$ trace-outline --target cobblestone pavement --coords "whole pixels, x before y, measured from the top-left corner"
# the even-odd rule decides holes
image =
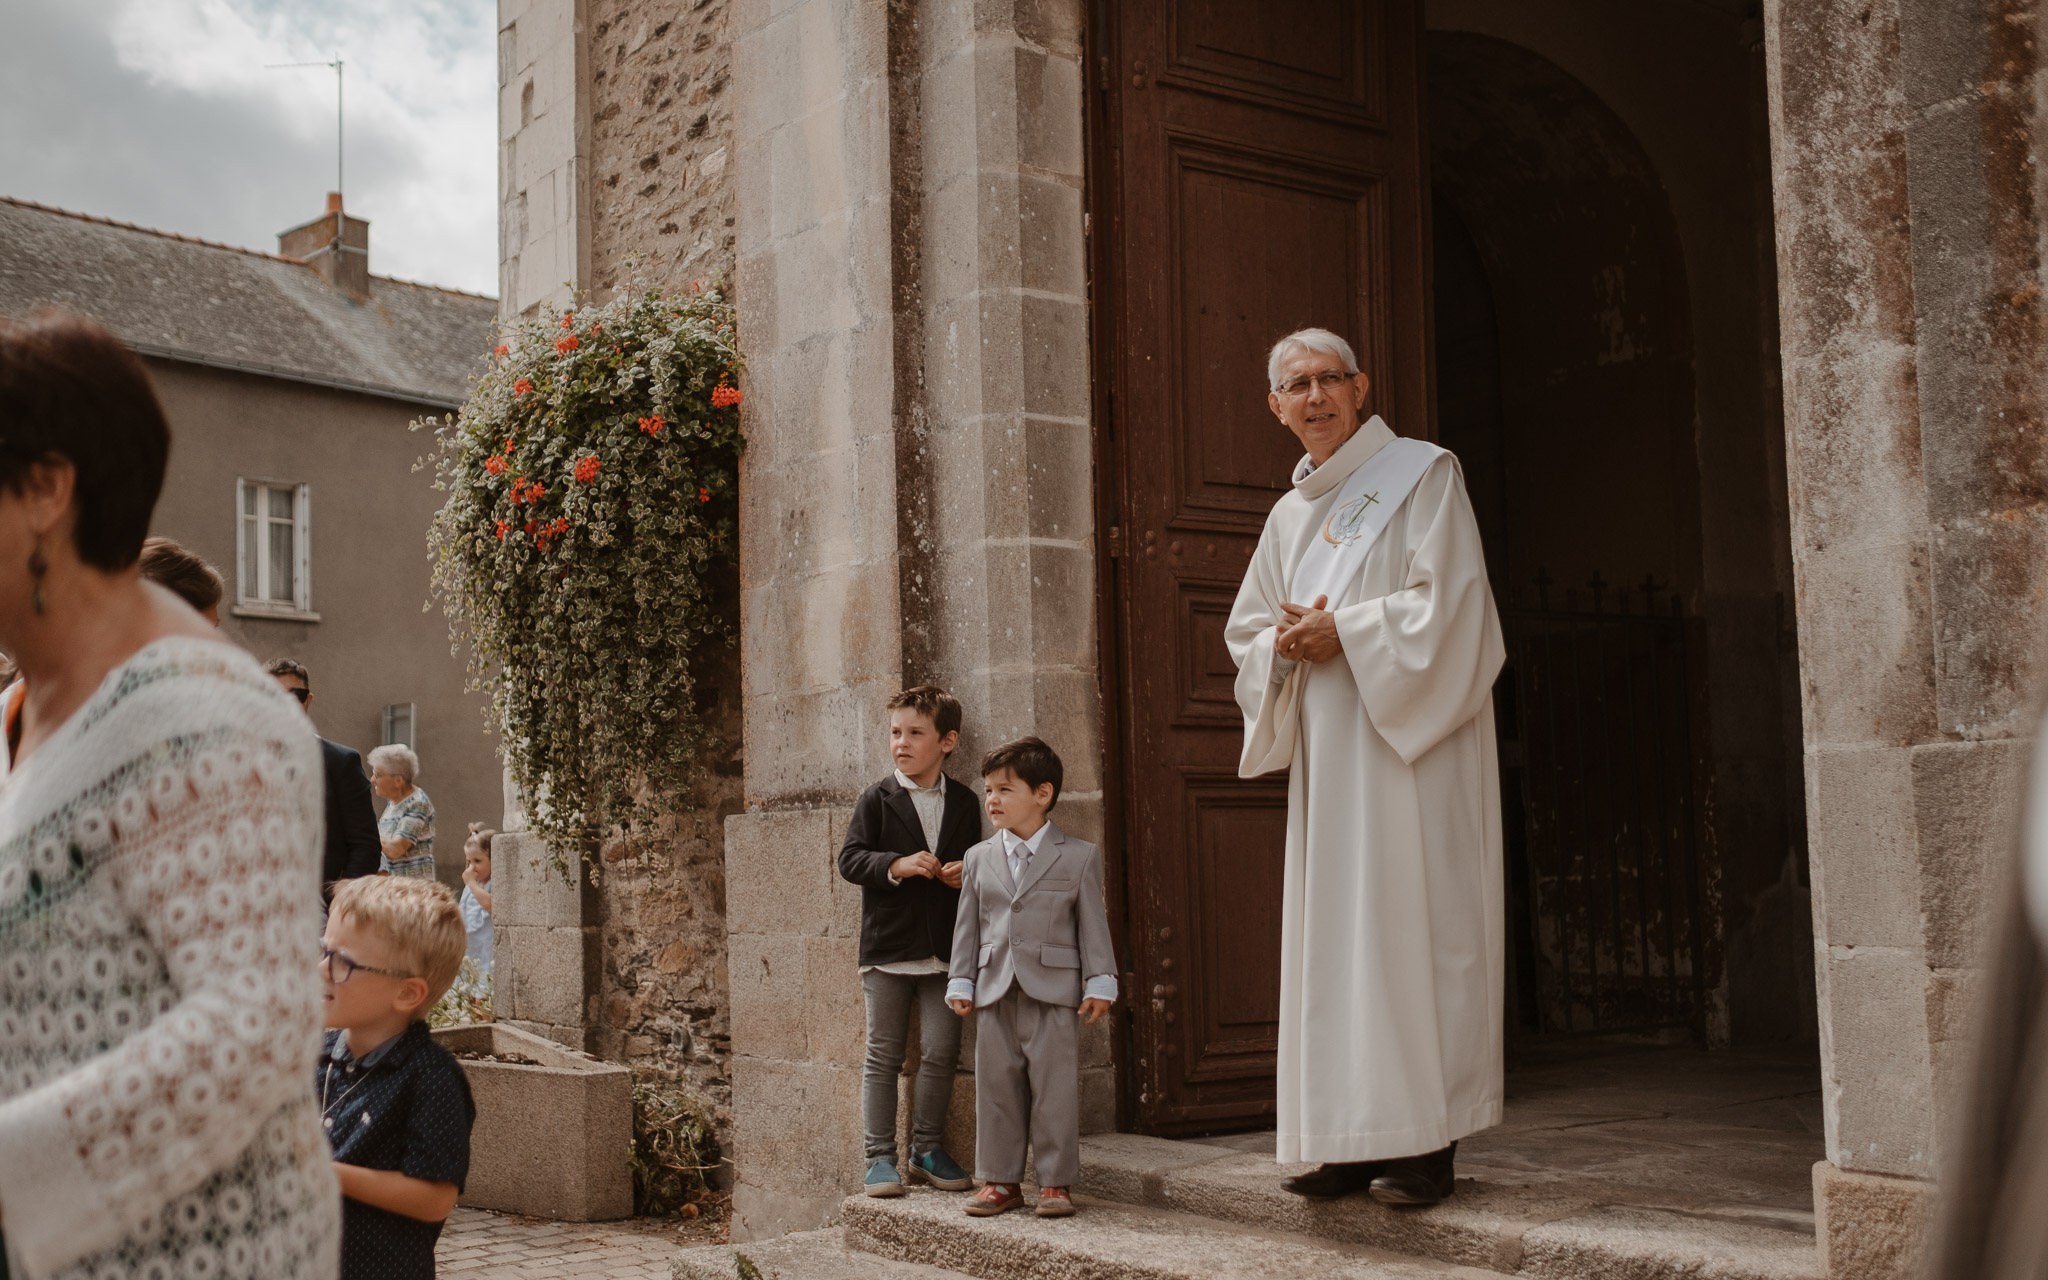
[[[614,1223],[564,1223],[458,1207],[447,1221],[436,1251],[437,1274],[479,1280],[556,1280],[589,1277],[607,1280],[672,1280],[670,1261],[686,1247],[721,1242],[724,1234],[716,1227],[692,1226],[678,1231],[676,1223],[640,1219]]]

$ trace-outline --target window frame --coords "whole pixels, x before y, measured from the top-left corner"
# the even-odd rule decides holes
[[[235,568],[236,586],[233,612],[236,616],[318,621],[312,607],[310,528],[310,484],[260,476],[237,477],[234,507],[236,536]],[[272,568],[267,530],[276,518],[268,513],[268,494],[281,491],[291,492],[293,509],[293,599],[285,600],[269,598],[268,590]],[[249,544],[251,518],[258,524],[257,544],[253,549],[256,567],[255,582],[247,580],[252,549]],[[252,492],[256,495],[254,517],[247,510]]]

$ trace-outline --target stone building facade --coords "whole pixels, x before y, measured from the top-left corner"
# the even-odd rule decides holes
[[[1576,495],[1562,521],[1502,498],[1504,539],[1531,557],[1495,574],[1510,609],[1555,573],[1597,609],[1621,570],[1686,623],[1701,860],[1689,1024],[1708,1043],[1813,1043],[1824,1086],[1827,1159],[1814,1170],[1821,1250],[1830,1276],[1904,1275],[1943,1154],[1944,1102],[1962,1093],[1974,979],[1996,897],[2038,685],[2044,559],[2040,289],[2038,5],[1891,0],[1643,5],[1614,0],[1437,0],[1362,8],[1379,40],[1412,39],[1414,79],[1386,82],[1422,106],[1418,243],[1434,249],[1410,327],[1434,326],[1436,388],[1396,404],[1460,451],[1477,494],[1506,470]],[[505,310],[516,315],[641,277],[667,284],[731,275],[740,307],[750,449],[743,470],[739,774],[678,859],[603,889],[603,976],[584,992],[593,1045],[639,1060],[686,1024],[705,1052],[699,1078],[728,1082],[739,1234],[817,1226],[857,1180],[861,1011],[854,962],[858,899],[831,869],[850,798],[884,769],[882,701],[905,682],[940,679],[972,709],[961,759],[1026,730],[1059,744],[1069,768],[1062,823],[1106,845],[1134,1010],[1086,1047],[1083,1083],[1090,1128],[1156,1128],[1164,959],[1133,864],[1131,694],[1147,664],[1185,669],[1197,723],[1205,657],[1172,634],[1134,659],[1124,591],[1138,565],[1220,555],[1201,527],[1142,530],[1137,500],[1194,472],[1134,476],[1117,442],[1154,407],[1132,397],[1134,292],[1199,293],[1188,264],[1130,279],[1132,221],[1186,215],[1122,202],[1140,166],[1129,123],[1169,88],[1253,102],[1224,46],[1131,57],[1153,13],[1171,40],[1200,25],[1186,6],[923,0],[501,0]],[[1270,337],[1293,313],[1252,273],[1227,293]],[[1298,119],[1387,118],[1369,93],[1358,110],[1295,110]],[[1236,338],[1201,358],[1247,362]]]

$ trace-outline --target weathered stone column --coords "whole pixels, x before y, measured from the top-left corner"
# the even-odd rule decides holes
[[[590,997],[596,990],[600,959],[599,900],[580,863],[570,866],[568,875],[557,869],[543,840],[526,831],[501,832],[493,842],[493,920],[495,951],[492,975],[494,1015],[498,1020],[583,1052],[593,1050]]]
[[[505,319],[568,305],[590,279],[590,196],[587,167],[589,148],[589,43],[584,0],[498,0],[499,59],[500,313]]]
[[[742,473],[741,549],[746,812],[727,820],[727,881],[735,1139],[734,1238],[748,1239],[819,1226],[859,1180],[859,1079],[863,1010],[856,968],[858,905],[834,927],[833,903],[843,884],[832,867],[845,803],[887,766],[882,703],[899,682],[887,7],[872,0],[735,0],[735,177],[739,190],[738,298],[747,372],[749,448]]]
[[[2039,175],[2028,138],[2039,109],[2034,5],[1962,7],[1939,0],[1774,1],[1766,4],[1791,515],[1797,583],[1828,1158],[1815,1172],[1822,1247],[1832,1276],[1906,1275],[1941,1154],[1947,1107],[1961,1098],[1973,976],[2009,838],[2037,677],[2048,528],[2042,431]]]
[[[1097,702],[1081,197],[1081,11],[1077,0],[992,12],[955,4],[841,0],[736,0],[734,179],[739,189],[738,295],[747,371],[749,449],[742,478],[742,567],[747,811],[726,823],[735,1109],[736,1239],[819,1226],[860,1182],[859,1098],[864,1016],[857,972],[858,894],[833,865],[853,797],[887,770],[885,698],[907,682],[938,678],[960,693],[969,713],[963,763],[1006,736],[1035,731],[1056,743],[1069,764],[1061,820],[1090,838],[1100,833],[1101,743]],[[1113,1120],[1106,1034],[1089,1038],[1087,1094],[1091,1128]],[[955,1094],[954,1154],[970,1159],[971,1078]]]

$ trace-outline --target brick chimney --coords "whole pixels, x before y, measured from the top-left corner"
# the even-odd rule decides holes
[[[305,260],[330,286],[356,297],[367,297],[369,284],[367,220],[349,216],[343,212],[341,193],[335,192],[327,195],[327,212],[320,217],[280,233],[279,249],[280,255]]]

